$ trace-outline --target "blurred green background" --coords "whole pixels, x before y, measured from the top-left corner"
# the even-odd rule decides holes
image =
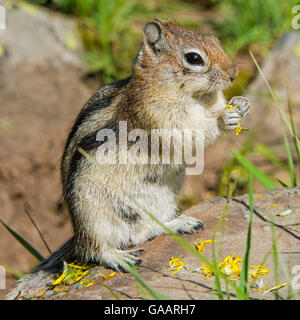
[[[146,21],[156,17],[175,20],[183,26],[204,33],[212,33],[220,39],[226,51],[239,65],[239,75],[231,89],[223,93],[229,98],[235,95],[242,95],[250,82],[257,73],[257,68],[249,53],[250,49],[260,65],[281,35],[287,31],[291,31],[292,7],[297,4],[297,0],[180,0],[48,0],[26,0],[32,4],[44,6],[70,16],[76,20],[85,49],[85,57],[91,70],[89,75],[99,80],[99,87],[110,82],[129,76],[135,56],[142,40],[141,31]],[[293,165],[292,155],[287,152],[280,158],[277,152],[285,149],[283,145],[269,147],[255,142],[257,132],[263,127],[261,122],[260,127],[248,135],[247,139],[240,147],[239,152],[244,156],[258,154],[273,165],[287,172],[296,171]],[[235,183],[234,195],[247,193],[248,170],[234,157],[233,160],[226,163],[218,174],[218,182],[213,186],[209,197],[227,194],[231,183]],[[203,199],[192,194],[183,194],[180,203],[182,209],[188,208]],[[291,177],[291,184],[279,180],[274,175],[273,180],[277,181],[278,186],[297,185],[296,178]]]
[[[203,32],[213,32],[222,42],[226,50],[231,57],[247,52],[249,48],[261,57],[265,56],[273,42],[284,32],[290,28],[291,15],[291,6],[298,2],[294,0],[285,1],[281,0],[256,0],[252,1],[244,0],[167,0],[163,1],[155,0],[27,0],[31,3],[46,6],[77,18],[82,37],[86,50],[86,57],[92,73],[100,73],[103,84],[128,76],[130,72],[133,60],[141,39],[140,28],[147,20],[157,16],[163,19],[172,18],[184,26]],[[247,82],[247,76],[242,72],[245,77]]]
[[[263,61],[274,44],[283,33],[291,30],[292,13],[291,8],[297,4],[297,0],[185,0],[58,0],[27,0],[31,3],[44,6],[71,16],[77,20],[80,32],[85,48],[85,56],[90,68],[90,75],[100,78],[99,86],[128,76],[131,72],[132,64],[142,39],[141,31],[146,21],[155,17],[163,19],[173,19],[185,27],[193,29],[203,33],[213,33],[220,39],[226,51],[239,65],[240,72],[238,78],[230,90],[225,92],[226,97],[243,94],[249,83],[257,72],[257,69],[249,54],[251,49],[259,64]],[[219,180],[212,193],[222,195],[226,194],[232,181],[236,182],[235,194],[241,194],[247,191],[248,171],[234,158],[225,165],[219,175]],[[238,150],[244,155],[259,154],[276,166],[278,163],[283,167],[282,161],[278,157],[278,153],[273,151],[262,145],[256,146],[254,132]],[[181,200],[182,210],[196,203],[200,200],[193,195],[184,194]],[[288,161],[285,155],[284,163]],[[288,171],[288,164],[284,169]]]

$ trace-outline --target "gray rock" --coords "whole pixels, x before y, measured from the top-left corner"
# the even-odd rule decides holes
[[[300,262],[299,248],[300,234],[300,188],[280,189],[254,195],[254,210],[249,267],[263,265],[270,271],[264,275],[257,276],[263,281],[263,288],[271,288],[277,285],[287,283],[287,285],[275,292],[282,298],[296,299],[295,292],[299,291],[300,284],[297,275]],[[138,269],[141,278],[157,291],[170,299],[217,299],[217,295],[213,293],[214,283],[214,276],[205,279],[204,275],[194,271],[200,268],[203,263],[180,245],[171,236],[163,235],[142,245],[145,251],[140,257],[145,261]],[[248,195],[230,199],[228,209],[224,209],[226,205],[226,198],[221,198],[192,207],[185,213],[203,221],[205,228],[192,235],[182,235],[183,239],[193,246],[198,239],[205,240],[213,239],[217,221],[221,222],[215,238],[216,258],[218,263],[228,256],[236,255],[244,259],[249,220],[249,202]],[[111,278],[104,280],[100,275],[112,273],[102,267],[94,267],[86,277],[92,279],[93,283],[88,287],[78,282],[66,287],[66,292],[56,292],[49,284],[60,275],[55,275],[40,271],[36,274],[27,276],[29,280],[19,286],[11,293],[10,298],[27,299],[115,299],[110,291],[116,294],[122,299],[142,299],[137,283],[131,274],[117,274]],[[181,256],[186,266],[174,275],[169,269],[169,261],[172,256],[176,257]],[[254,299],[274,299],[276,293],[252,288],[249,296]],[[205,244],[205,251],[200,253],[208,260],[212,262],[212,244]],[[276,240],[278,282],[276,282],[276,268],[274,262],[275,253],[273,235]],[[229,286],[229,298],[235,299],[235,290]],[[285,216],[279,214],[288,209],[292,210],[292,214]],[[249,277],[251,285],[256,285],[256,279]],[[221,279],[222,289],[226,293],[226,286]],[[220,221],[221,213],[226,213]],[[238,281],[233,282],[238,285]],[[225,298],[228,294],[224,293]]]
[[[54,68],[58,69],[64,66],[69,65],[86,71],[87,66],[83,61],[82,57],[83,51],[76,24],[71,20],[62,15],[50,11],[45,9],[27,4],[21,3],[17,6],[12,6],[10,1],[0,0],[0,4],[6,6],[6,30],[0,30],[0,43],[6,52],[3,64],[10,66],[8,67],[27,65],[43,65],[46,63]]]

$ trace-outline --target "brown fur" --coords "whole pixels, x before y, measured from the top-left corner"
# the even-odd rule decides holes
[[[122,249],[142,243],[167,231],[149,217],[149,211],[167,227],[175,233],[193,233],[203,225],[199,220],[183,215],[177,215],[177,196],[183,182],[186,164],[143,164],[109,165],[96,163],[95,158],[97,149],[103,142],[96,141],[97,132],[102,129],[109,129],[119,136],[119,121],[127,121],[128,131],[136,128],[145,130],[150,138],[150,129],[175,129],[181,131],[185,129],[202,130],[205,145],[212,144],[226,125],[233,127],[240,114],[226,113],[226,124],[223,120],[226,102],[221,91],[230,86],[238,71],[236,66],[226,54],[218,40],[213,35],[205,35],[183,28],[173,21],[164,21],[157,19],[145,25],[143,44],[138,54],[130,78],[107,85],[97,91],[84,107],[75,122],[66,144],[61,166],[62,181],[65,200],[68,205],[74,229],[74,236],[56,252],[34,270],[57,271],[63,260],[69,261],[74,260],[102,264],[117,270],[121,268],[126,270],[126,265],[118,256],[122,256],[125,262],[138,263],[142,261]],[[186,57],[187,52],[195,52],[203,58],[203,65],[190,65]],[[10,298],[27,285],[28,278],[22,280],[15,291],[11,293]],[[146,158],[151,151],[139,151],[142,157]],[[88,159],[82,155],[81,148],[88,154]],[[194,148],[194,139],[187,141]],[[246,107],[242,110],[247,111],[246,105],[243,100],[238,100]]]

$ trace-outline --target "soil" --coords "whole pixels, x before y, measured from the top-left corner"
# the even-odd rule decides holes
[[[1,219],[37,249],[44,256],[49,255],[38,233],[25,212],[24,207],[28,210],[52,250],[56,249],[71,236],[72,230],[69,218],[65,208],[61,208],[61,190],[59,169],[61,157],[68,132],[77,114],[95,88],[86,86],[78,73],[71,68],[66,68],[65,72],[60,73],[47,68],[38,72],[29,71],[17,79],[13,77],[1,89],[1,103],[0,118],[2,123],[0,139],[0,187]],[[0,265],[4,265],[8,269],[13,268],[26,274],[38,261],[13,238],[4,227],[0,225]],[[15,278],[8,274],[6,286],[9,288],[15,285]],[[0,300],[4,297],[6,290],[0,290]]]

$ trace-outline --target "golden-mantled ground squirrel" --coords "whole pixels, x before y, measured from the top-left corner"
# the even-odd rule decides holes
[[[224,129],[235,130],[239,122],[249,112],[249,103],[245,97],[235,97],[228,103],[237,107],[228,110],[222,91],[230,86],[238,73],[238,68],[226,54],[218,40],[213,36],[185,29],[174,22],[156,19],[145,25],[143,42],[135,61],[132,74],[129,78],[112,83],[101,88],[91,97],[78,116],[68,138],[64,152],[61,168],[64,197],[70,212],[75,233],[71,239],[35,270],[50,270],[66,261],[81,261],[105,265],[116,270],[126,269],[125,262],[138,263],[142,261],[137,256],[141,250],[124,250],[165,233],[165,229],[149,216],[149,212],[169,229],[176,233],[192,233],[203,226],[200,220],[177,213],[177,196],[183,182],[186,164],[176,164],[172,161],[168,164],[129,164],[100,164],[96,159],[97,150],[106,141],[97,139],[97,135],[103,128],[119,137],[119,125],[121,121],[126,121],[128,130],[143,129],[149,136],[152,129],[202,129],[205,145],[212,144]],[[141,157],[148,158],[148,151],[139,150]],[[117,140],[118,156],[123,152],[121,144]],[[188,143],[193,144],[193,139]]]

